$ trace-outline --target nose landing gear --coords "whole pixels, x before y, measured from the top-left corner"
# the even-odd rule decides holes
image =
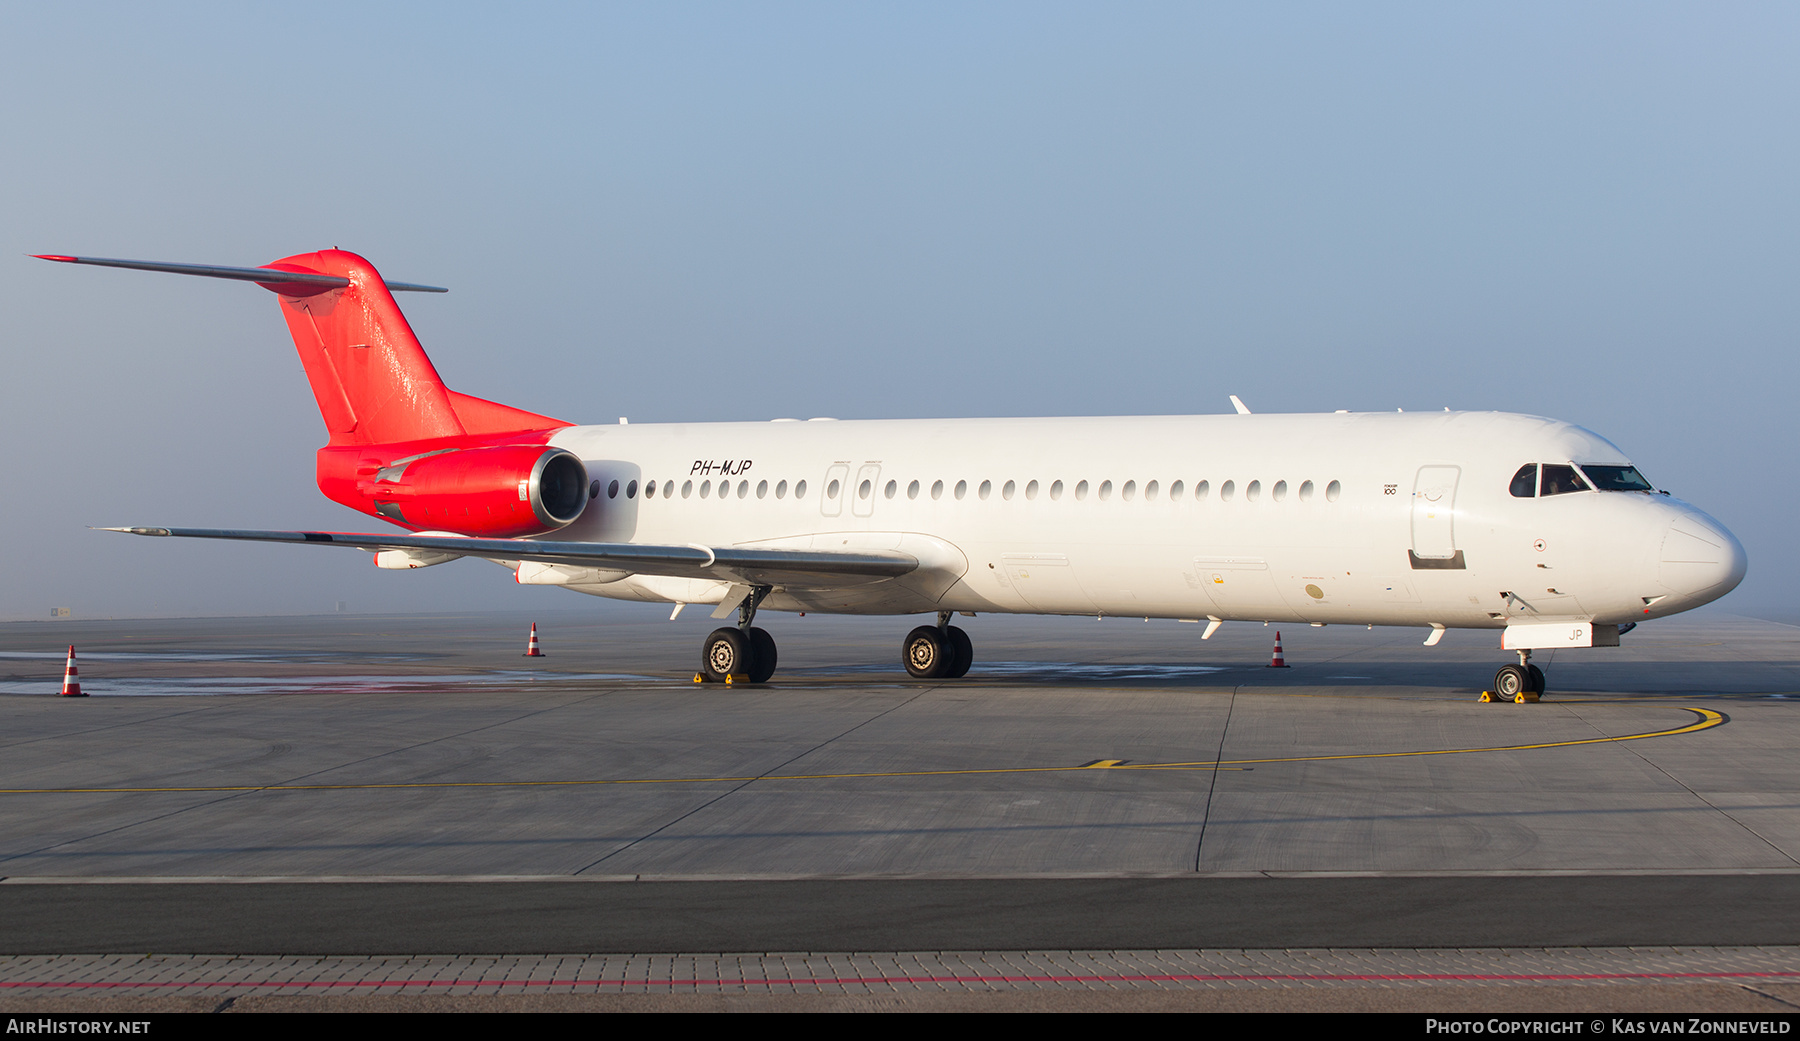
[[[1517,652],[1520,659],[1519,664],[1503,666],[1495,674],[1493,691],[1484,691],[1480,700],[1484,702],[1505,701],[1525,703],[1538,701],[1545,690],[1545,678],[1542,670],[1529,662],[1530,650],[1522,649]]]

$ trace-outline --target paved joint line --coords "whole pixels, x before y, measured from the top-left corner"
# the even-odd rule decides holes
[[[260,791],[279,790],[306,790],[323,786],[296,785],[291,782],[285,785],[196,787],[137,789],[110,789],[114,792],[219,794],[219,798],[203,800],[142,819],[125,822],[116,826],[54,842],[46,846],[0,857],[0,863],[15,859],[41,855],[61,848],[130,830],[145,824],[162,821],[200,809],[213,806]],[[352,761],[298,775],[295,780],[313,776],[447,740],[508,724],[566,706],[555,705],[524,712],[505,720],[499,720],[452,734],[448,734]],[[577,703],[607,695],[598,693],[576,699]],[[105,789],[92,789],[88,791],[109,791]]]
[[[1226,717],[1220,728],[1219,738],[1212,770],[1209,778],[1206,797],[1202,809],[1200,828],[1196,840],[1194,863],[1194,872],[1200,872],[1202,863],[1204,838],[1207,824],[1210,819],[1211,802],[1217,789],[1219,769],[1223,761],[1223,751],[1239,687],[1235,685],[1227,701]]]
[[[1775,842],[1725,808],[1712,801],[1656,762],[1633,747],[1628,746],[1627,751],[1636,757],[1648,767],[1679,786],[1695,799],[1721,815],[1769,847],[1779,856],[1798,866],[1800,862]],[[1576,712],[1569,713],[1599,733],[1599,728]]]
[[[1139,763],[1129,760],[1093,760],[1076,765],[957,768],[930,770],[794,774],[773,773],[924,695],[922,689],[906,700],[760,774],[738,776],[537,780],[287,784],[224,786],[180,786],[129,788],[38,788],[0,789],[0,795],[219,793],[237,795],[265,792],[469,788],[560,787],[667,784],[745,784],[760,781],[809,781],[1074,772],[1080,770],[1155,771],[1217,771],[1259,765],[1381,759],[1524,751],[1618,743],[1694,733],[1726,724],[1730,718],[1715,710],[1679,707],[1697,718],[1685,726],[1632,734],[1510,745],[1225,760],[1221,759],[1163,763]],[[410,747],[418,747],[457,735],[449,735]],[[483,726],[464,732],[470,734],[489,727]]]
[[[822,740],[810,748],[797,753],[761,774],[753,777],[731,780],[740,781],[728,790],[702,802],[650,831],[608,852],[594,861],[574,871],[572,875],[580,875],[598,866],[607,860],[636,846],[762,779],[770,777],[775,771],[787,766],[915,701],[929,690],[939,688],[934,686],[918,690],[903,700],[859,722],[836,735]]]
[[[1795,1004],[1759,988],[1742,982],[1737,984],[1740,988],[1790,1008],[1800,1009],[1800,1005]]]

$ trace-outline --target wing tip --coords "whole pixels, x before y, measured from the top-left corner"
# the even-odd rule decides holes
[[[74,256],[66,255],[40,254],[28,255],[34,258],[57,262],[72,263],[77,262],[78,258]]]

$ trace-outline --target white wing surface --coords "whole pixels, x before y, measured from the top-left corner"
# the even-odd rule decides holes
[[[101,528],[143,536],[197,538],[336,546],[375,552],[405,549],[514,562],[528,561],[665,577],[713,579],[753,585],[786,585],[817,588],[906,575],[918,569],[921,561],[909,554],[890,550],[757,549],[692,545],[659,545],[401,534],[150,527]]]

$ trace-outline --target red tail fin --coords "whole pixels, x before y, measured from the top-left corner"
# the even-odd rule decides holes
[[[377,270],[362,257],[339,249],[288,257],[266,266],[277,271],[324,274],[349,279],[345,288],[297,283],[263,283],[280,295],[282,309],[327,428],[331,446],[400,442],[566,425],[557,420],[451,392],[444,385]]]
[[[328,431],[330,447],[409,442],[472,435],[480,437],[569,426],[565,422],[447,390],[390,293],[398,290],[444,292],[440,287],[385,281],[363,257],[336,249],[289,257],[269,265],[252,268],[56,255],[36,255],[57,262],[163,272],[255,282],[277,294]]]

